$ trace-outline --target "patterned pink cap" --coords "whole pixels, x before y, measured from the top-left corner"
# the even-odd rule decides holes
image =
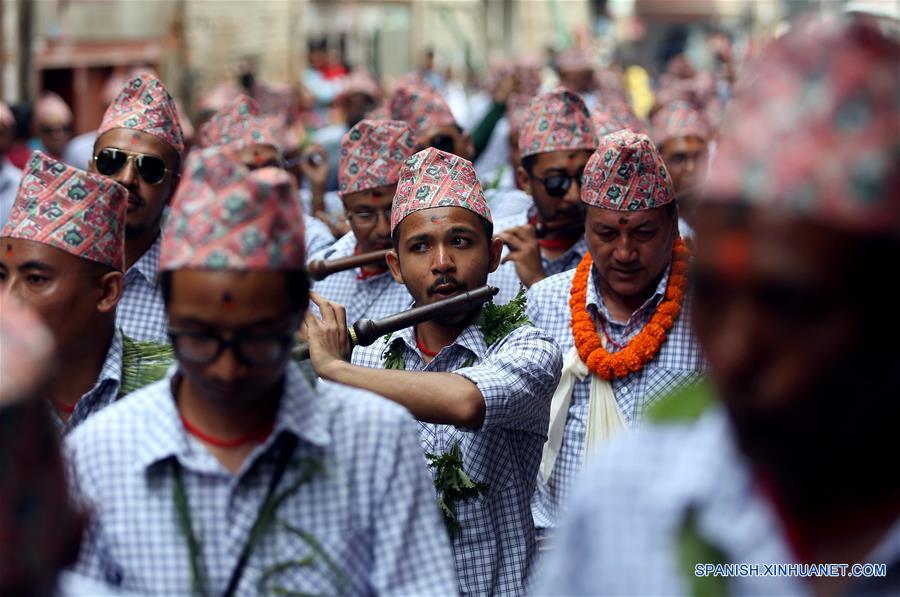
[[[399,121],[383,121],[363,120],[346,133],[341,142],[339,172],[339,192],[342,196],[397,183],[401,166],[406,159],[414,153],[414,142],[406,124]]]
[[[593,150],[597,147],[597,139],[593,129],[589,112],[582,98],[577,94],[562,86],[537,97],[532,101],[528,115],[520,130],[519,141],[519,149],[522,157],[558,151]]]
[[[371,97],[374,101],[378,101],[381,97],[381,86],[369,72],[363,69],[355,69],[341,81],[339,92],[334,102],[340,102],[348,96],[354,94],[362,94]]]
[[[683,101],[676,101],[666,104],[656,111],[651,120],[653,141],[660,147],[671,139],[687,137],[695,137],[707,141],[710,134],[705,115],[700,111],[694,108],[690,103]]]
[[[650,134],[644,122],[635,115],[628,104],[614,95],[603,94],[597,105],[591,113],[591,117],[595,132],[600,138],[614,132],[626,129],[636,133]]]
[[[710,170],[707,195],[709,201],[739,201],[770,210],[777,210],[845,230],[900,236],[900,148],[898,144],[900,81],[896,67],[900,61],[900,46],[866,17],[831,17],[796,24],[790,31],[767,48],[736,91]]]
[[[40,123],[48,121],[65,122],[70,123],[73,119],[73,115],[71,110],[67,103],[57,94],[51,91],[45,91],[37,101],[34,107],[34,123]]]
[[[482,188],[472,163],[458,156],[432,148],[426,148],[407,159],[401,170],[399,183],[392,207],[391,226],[391,234],[404,218],[415,212],[436,207],[462,207],[491,222],[492,218]]]
[[[23,303],[5,297],[0,305],[0,361],[3,365],[3,373],[0,377],[0,405],[6,405],[15,400],[27,397],[36,387],[40,380],[45,378],[52,356],[54,342],[52,335],[40,318]]]
[[[562,51],[556,56],[555,63],[557,71],[584,71],[594,69],[594,63],[590,55],[582,49],[577,47],[573,47]]]
[[[205,112],[218,111],[222,110],[236,98],[243,93],[242,88],[236,84],[231,82],[220,82],[210,88],[205,90],[197,101],[197,106],[200,111]]]
[[[14,128],[16,124],[14,116],[11,110],[5,102],[0,101],[0,126]]]
[[[602,137],[599,146],[586,165],[581,195],[582,201],[588,205],[618,211],[639,211],[657,208],[673,201],[675,196],[671,180],[656,147],[647,136],[627,130],[621,130]]]
[[[29,160],[17,191],[16,199],[8,220],[0,233],[0,237],[15,238],[43,243],[81,258],[96,262],[121,271],[125,268],[124,255],[125,216],[129,191],[111,179],[83,171],[56,160],[39,151],[35,151]]]
[[[117,128],[137,130],[154,136],[166,142],[180,154],[184,151],[184,137],[179,121],[178,111],[172,98],[161,81],[153,75],[146,73],[133,78],[129,81],[106,111],[98,131],[98,137],[108,131]]]
[[[274,117],[263,117],[258,102],[246,95],[240,94],[227,106],[215,114],[201,126],[198,135],[199,147],[227,146],[239,151],[250,145],[269,145],[276,148],[279,152],[283,151],[283,140]]]
[[[297,271],[305,267],[303,214],[293,179],[285,170],[269,167],[250,171],[237,161],[231,150],[219,146],[191,152],[182,180],[174,197],[169,223],[163,237],[160,261],[160,271],[187,269]]]
[[[397,88],[389,99],[387,104],[391,119],[406,122],[413,134],[418,136],[438,127],[455,126],[456,121],[446,101],[439,95],[423,87],[414,88],[406,86],[402,86]]]

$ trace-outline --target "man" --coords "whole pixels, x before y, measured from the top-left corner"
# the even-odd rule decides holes
[[[589,109],[593,109],[598,104],[595,62],[584,49],[577,47],[570,47],[556,54],[553,65],[559,78],[559,85],[573,91],[581,97]]]
[[[492,176],[492,181],[485,187],[485,195],[493,216],[500,223],[527,210],[533,206],[532,198],[521,189],[516,173],[521,161],[518,144],[520,130],[529,112],[532,97],[516,93],[509,96],[505,108],[505,117],[498,125],[498,133],[505,133],[503,141],[508,149],[508,163],[501,165]]]
[[[235,153],[238,160],[250,170],[266,167],[284,168],[284,124],[272,116],[263,116],[256,100],[240,93],[221,110],[216,112],[201,128],[198,136],[200,147],[218,146],[231,148]],[[306,218],[306,254],[327,249],[335,240],[325,224],[315,218]]]
[[[60,159],[73,133],[73,115],[71,110],[64,100],[54,92],[47,91],[35,102],[33,116],[33,127],[36,138],[31,145],[33,149],[38,149],[55,158]]]
[[[413,152],[413,139],[406,125],[398,121],[379,121],[363,120],[347,133],[341,143],[339,189],[352,230],[331,247],[313,258],[329,260],[391,248],[390,221],[391,208],[402,164]],[[412,299],[404,285],[396,282],[388,270],[386,263],[382,262],[332,274],[314,285],[315,291],[322,296],[344,306],[347,319],[351,323],[363,318],[375,319],[402,311],[409,307]]]
[[[125,236],[125,273],[124,287],[118,310],[116,325],[130,338],[143,341],[167,342],[164,308],[157,280],[162,218],[179,179],[184,146],[183,136],[174,102],[162,82],[150,74],[143,74],[130,80],[106,111],[100,126],[89,171],[111,178],[128,189]]]
[[[60,429],[71,430],[97,411],[109,405],[119,396],[123,380],[123,337],[116,329],[116,306],[122,294],[124,262],[123,247],[127,190],[109,179],[78,170],[35,151],[22,179],[10,219],[0,232],[0,291],[4,301],[19,301],[33,308],[43,319],[54,335],[56,367],[42,392],[53,407]]]
[[[544,449],[541,474],[533,502],[534,517],[541,536],[550,538],[569,500],[572,484],[591,448],[602,444],[607,438],[639,422],[649,404],[670,391],[699,378],[705,366],[687,317],[681,314],[690,303],[686,278],[687,252],[678,236],[676,203],[667,171],[649,138],[626,130],[605,136],[585,168],[580,200],[586,205],[585,234],[588,251],[576,269],[553,276],[533,286],[528,293],[528,314],[532,322],[552,335],[562,348],[565,360],[561,381],[554,396],[548,441]]]
[[[649,134],[647,127],[643,121],[635,115],[629,104],[623,99],[613,94],[603,94],[600,102],[591,112],[591,120],[598,139],[608,134],[626,129],[636,133]]]
[[[436,92],[429,89],[423,85],[415,86],[399,86],[388,99],[387,108],[391,119],[406,122],[413,134],[416,151],[431,147],[468,159],[472,157],[474,148],[470,134],[466,134],[456,121],[446,101]]]
[[[498,224],[499,236],[508,248],[503,264],[490,281],[502,289],[497,301],[504,302],[516,294],[522,284],[526,289],[548,276],[574,268],[587,250],[584,234],[584,210],[580,198],[584,168],[597,144],[587,107],[578,95],[566,89],[558,88],[540,96],[533,101],[519,135],[519,149],[522,164],[516,170],[518,185],[535,200],[533,208]],[[538,240],[535,226],[539,223],[551,230]]]
[[[0,101],[0,227],[7,221],[15,198],[17,188],[22,175],[21,171],[10,162],[6,155],[14,140],[16,123],[12,112],[4,102]]]
[[[109,581],[125,592],[161,594],[270,594],[274,592],[340,594],[446,594],[455,592],[449,549],[435,506],[427,497],[428,483],[415,442],[415,424],[403,410],[366,393],[323,384],[314,390],[290,358],[291,341],[307,307],[302,214],[291,179],[282,169],[266,168],[250,171],[218,147],[191,156],[184,181],[175,199],[160,264],[171,337],[179,366],[163,380],[140,391],[74,433],[68,444],[76,487],[96,514],[77,569],[89,576]]]
[[[658,108],[651,119],[652,137],[670,174],[675,192],[683,199],[692,198],[705,179],[707,170],[709,130],[704,114],[685,101],[677,99]]]
[[[900,317],[884,303],[894,288],[892,269],[900,256],[900,188],[897,137],[900,45],[867,19],[832,17],[797,25],[771,45],[740,80],[710,173],[709,187],[697,220],[695,327],[710,362],[713,385],[680,397],[658,413],[660,422],[614,446],[586,474],[560,540],[571,549],[554,557],[538,593],[589,594],[896,595],[900,589],[900,478],[895,474],[896,432],[900,419],[897,335]],[[852,568],[855,563],[885,565],[881,571]],[[759,565],[730,571],[725,565],[736,563]]]
[[[312,295],[323,316],[321,320],[311,313],[306,318],[312,366],[322,378],[373,391],[407,408],[420,422],[421,445],[434,461],[436,483],[451,533],[462,594],[521,594],[534,550],[534,530],[529,503],[547,423],[549,398],[557,382],[561,361],[558,349],[545,333],[527,324],[521,304],[501,307],[490,305],[447,315],[389,335],[369,347],[354,350],[352,365],[344,359],[349,350],[343,307]],[[405,285],[420,307],[484,285],[489,272],[497,266],[501,249],[500,240],[492,239],[490,214],[471,162],[431,147],[410,157],[403,166],[391,217],[393,249],[387,260],[396,281]],[[467,475],[475,482],[480,497],[465,502],[447,479]]]

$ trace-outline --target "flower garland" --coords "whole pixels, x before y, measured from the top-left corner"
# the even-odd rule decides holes
[[[587,252],[575,271],[570,296],[571,324],[575,345],[582,360],[592,373],[607,381],[637,372],[657,355],[669,329],[673,326],[680,313],[687,284],[687,272],[689,252],[680,237],[673,245],[671,270],[664,299],[657,307],[649,322],[629,343],[618,352],[609,353],[603,347],[595,325],[586,306],[587,288],[592,262],[591,254]]]

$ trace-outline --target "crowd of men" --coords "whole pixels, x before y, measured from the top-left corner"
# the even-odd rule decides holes
[[[591,57],[575,49],[555,57],[559,85],[541,87],[540,64],[505,65],[488,84],[491,101],[481,121],[466,131],[433,81],[413,72],[384,95],[364,72],[347,76],[337,102],[347,107],[338,146],[314,145],[304,119],[276,94],[223,85],[207,94],[209,109],[195,135],[159,76],[145,71],[118,82],[83,164],[65,157],[72,113],[59,97],[44,95],[34,109],[41,142],[19,171],[4,157],[0,174],[0,461],[0,593],[47,595],[147,594],[176,595],[348,594],[448,595],[897,594],[900,590],[900,475],[893,473],[900,408],[900,318],[887,304],[900,251],[900,55],[895,22],[861,14],[800,20],[741,67],[729,92],[679,57],[662,78],[648,120],[635,115],[619,72],[595,69]],[[817,574],[724,576],[698,573],[706,564],[884,564],[886,573],[859,577]],[[360,346],[352,324],[451,301],[489,285],[494,298],[445,308]],[[364,260],[312,281],[307,264],[355,257]],[[0,158],[12,144],[13,113],[0,102]],[[507,157],[494,172],[483,172],[491,147]],[[329,161],[337,163],[336,193],[327,191]]]

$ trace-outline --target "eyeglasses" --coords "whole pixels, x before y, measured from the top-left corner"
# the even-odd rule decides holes
[[[549,196],[556,197],[562,197],[566,195],[573,182],[577,182],[579,189],[583,184],[584,169],[581,169],[573,176],[566,174],[560,174],[543,177],[533,177],[540,181]]]
[[[177,176],[177,173],[166,168],[165,162],[157,156],[131,152],[115,148],[104,148],[94,156],[93,161],[98,172],[105,176],[112,176],[121,171],[128,161],[133,159],[138,173],[144,181],[154,186],[162,182],[167,172]]]
[[[388,223],[390,223],[391,217],[391,209],[375,211],[361,211],[349,212],[347,216],[358,228],[370,228],[375,226],[378,222],[379,214],[381,214]]]
[[[71,132],[73,126],[69,125],[52,126],[48,125],[42,125],[39,127],[41,134],[48,135],[56,133],[62,133],[66,134]]]
[[[436,134],[429,139],[426,145],[417,147],[417,151],[420,151],[428,147],[432,147],[441,151],[452,153],[455,149],[455,140],[452,136],[443,134]]]
[[[169,328],[168,333],[177,356],[181,360],[194,365],[207,365],[219,358],[226,348],[230,348],[238,360],[247,365],[264,366],[271,366],[279,363],[286,357],[293,343],[293,335],[289,334],[250,335],[244,334],[235,334],[231,339],[227,340],[216,334],[205,332],[188,331]]]

